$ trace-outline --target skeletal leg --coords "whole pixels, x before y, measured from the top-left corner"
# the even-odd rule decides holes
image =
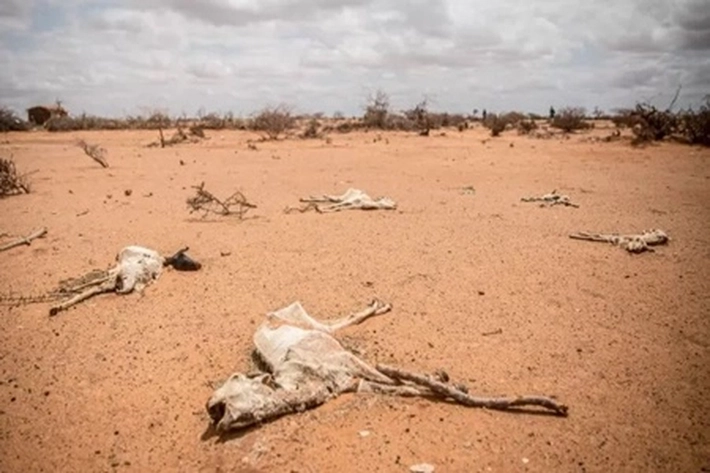
[[[621,237],[620,235],[616,234],[605,234],[585,232],[577,232],[568,236],[573,239],[590,241],[603,242],[617,244]]]
[[[534,406],[545,408],[560,416],[567,416],[568,407],[551,398],[542,396],[520,396],[511,398],[495,397],[482,397],[472,396],[459,389],[433,379],[429,376],[423,375],[384,365],[377,365],[377,370],[394,379],[405,380],[430,389],[435,393],[445,398],[450,398],[460,404],[470,407],[480,407],[499,410],[509,410],[517,407]]]
[[[389,312],[391,309],[391,305],[377,300],[373,300],[368,307],[359,312],[340,319],[325,321],[319,324],[321,330],[331,333],[349,326],[358,324],[370,317],[383,314]]]
[[[378,300],[374,300],[367,308],[362,311],[340,319],[325,321],[319,321],[309,315],[298,302],[287,307],[268,314],[270,318],[306,329],[313,329],[327,333],[332,333],[342,328],[359,323],[371,316],[383,314],[391,310],[391,305],[383,303]]]
[[[356,392],[381,394],[405,397],[429,397],[435,395],[432,391],[426,388],[421,388],[408,385],[395,385],[378,383],[364,380],[360,380],[356,388]]]
[[[56,315],[60,312],[69,308],[94,296],[95,295],[114,291],[115,287],[115,278],[112,280],[107,280],[98,285],[91,286],[68,300],[60,303],[50,308],[50,316]]]

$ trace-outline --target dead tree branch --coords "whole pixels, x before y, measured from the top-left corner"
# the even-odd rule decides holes
[[[47,228],[42,228],[37,230],[26,236],[18,238],[18,239],[8,243],[0,246],[0,252],[8,250],[21,245],[30,245],[32,240],[43,237],[47,232]]]
[[[510,398],[498,397],[482,397],[469,395],[460,387],[454,387],[436,380],[430,376],[407,371],[379,363],[376,367],[378,371],[391,378],[404,381],[408,381],[428,388],[433,392],[443,397],[452,399],[459,404],[469,407],[479,407],[498,410],[509,410],[522,407],[534,406],[546,409],[559,416],[568,416],[568,407],[551,398],[542,396],[519,396]]]
[[[192,186],[196,191],[195,195],[187,199],[187,203],[190,208],[190,213],[198,211],[203,212],[203,218],[210,213],[226,216],[229,215],[236,215],[242,220],[246,213],[257,206],[249,202],[242,192],[236,191],[226,199],[222,200],[204,188],[205,184],[203,181],[199,186]]]
[[[83,149],[84,153],[98,163],[104,168],[108,168],[109,165],[105,157],[106,150],[99,145],[95,144],[90,144],[83,140],[78,140],[77,145]]]

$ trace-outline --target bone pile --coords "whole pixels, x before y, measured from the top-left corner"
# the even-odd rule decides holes
[[[620,247],[631,253],[641,253],[647,251],[651,252],[656,251],[650,246],[662,245],[666,244],[670,239],[664,231],[659,229],[645,230],[639,234],[631,234],[627,235],[617,234],[607,234],[584,232],[577,232],[568,236],[573,239],[610,243]]]
[[[579,205],[571,202],[569,196],[561,194],[557,194],[556,190],[551,191],[553,192],[537,197],[525,197],[521,198],[521,201],[526,202],[541,202],[540,207],[560,205],[567,206],[579,208]]]

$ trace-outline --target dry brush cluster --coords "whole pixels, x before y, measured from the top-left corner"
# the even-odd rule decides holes
[[[23,174],[19,173],[12,158],[0,158],[0,198],[8,196],[26,193],[29,193],[31,189],[27,174]]]

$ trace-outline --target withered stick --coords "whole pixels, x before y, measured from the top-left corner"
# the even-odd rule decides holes
[[[47,228],[43,228],[36,231],[25,237],[21,237],[14,241],[1,246],[0,247],[0,252],[5,251],[10,249],[24,244],[26,245],[30,245],[32,240],[43,237],[47,232]]]

